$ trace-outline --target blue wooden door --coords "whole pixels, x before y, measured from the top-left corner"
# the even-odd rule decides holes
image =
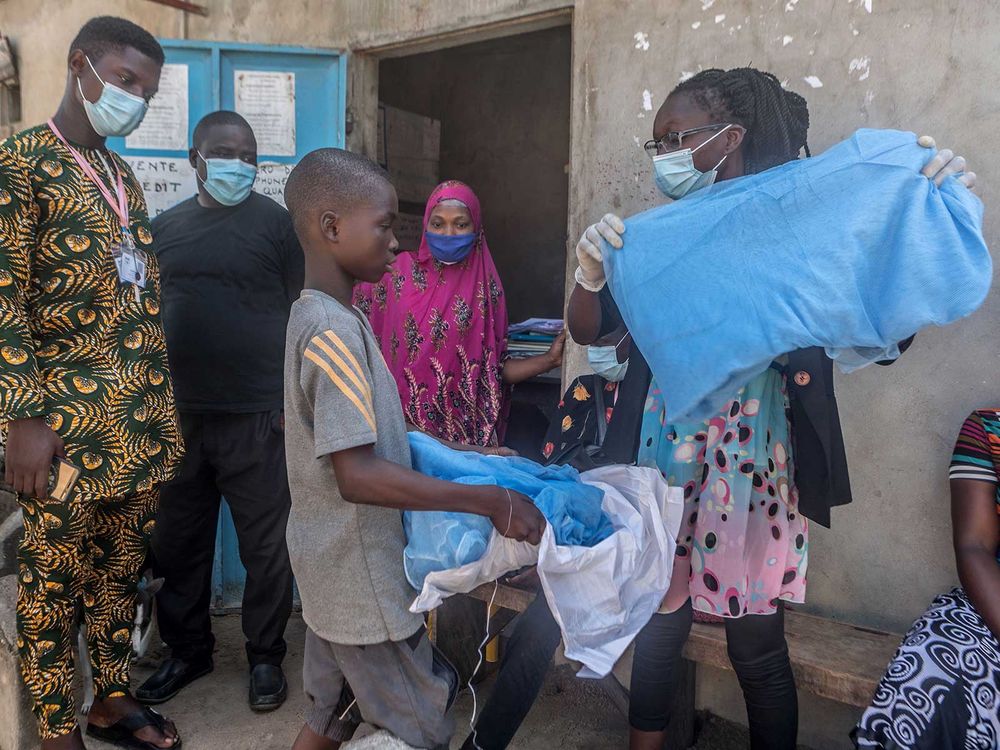
[[[346,66],[342,53],[324,49],[267,46],[161,39],[166,55],[161,87],[142,126],[128,138],[111,138],[108,145],[127,159],[144,187],[151,217],[192,196],[196,190],[194,173],[187,160],[194,128],[202,117],[218,109],[235,110],[244,115],[254,128],[258,141],[259,172],[255,190],[283,203],[283,184],[292,166],[309,151],[323,147],[345,147]],[[232,609],[240,607],[246,574],[240,558],[231,512],[224,501],[217,536],[213,585],[213,608]]]

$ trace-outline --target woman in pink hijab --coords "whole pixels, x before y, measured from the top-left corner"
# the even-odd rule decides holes
[[[437,186],[427,202],[424,217],[424,229],[418,253],[401,252],[389,273],[378,283],[358,285],[354,301],[371,322],[387,363],[396,380],[407,422],[436,438],[473,446],[499,446],[503,440],[509,403],[509,386],[560,366],[565,336],[558,337],[546,354],[516,361],[506,357],[508,320],[503,288],[486,242],[479,200],[468,185],[452,180]]]

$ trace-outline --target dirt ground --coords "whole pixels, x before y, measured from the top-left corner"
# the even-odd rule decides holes
[[[178,724],[185,750],[288,750],[302,724],[306,703],[301,684],[301,672],[304,625],[299,615],[293,615],[286,635],[290,647],[285,664],[289,685],[289,699],[279,711],[256,715],[247,706],[248,675],[243,648],[243,639],[238,614],[212,618],[217,641],[214,673],[190,685],[180,696],[158,708]],[[513,750],[611,750],[627,747],[627,722],[595,683],[575,678],[570,667],[553,669],[534,707],[509,748]],[[742,750],[749,747],[745,729],[707,714],[695,750]],[[457,729],[452,748],[456,750],[467,736],[473,700],[468,690],[460,696],[455,710]],[[136,686],[151,673],[163,653],[154,653],[135,666],[133,682]],[[490,679],[477,688],[480,702],[490,693]],[[93,750],[112,750],[110,745],[91,740],[86,744]]]

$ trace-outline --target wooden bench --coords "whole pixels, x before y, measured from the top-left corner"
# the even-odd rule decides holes
[[[860,627],[794,611],[788,608],[785,614],[785,629],[797,690],[859,708],[868,705],[881,678],[901,639],[900,635]],[[724,625],[695,622],[684,650],[685,661],[672,715],[667,747],[691,747],[695,739],[695,665],[699,663],[724,670],[732,670],[727,651]],[[627,712],[627,691],[632,655],[631,647],[610,676],[601,682],[616,706]],[[500,585],[493,604],[513,612],[523,612],[534,598],[535,593]],[[468,596],[488,603],[493,593],[493,584],[486,584],[472,591]]]

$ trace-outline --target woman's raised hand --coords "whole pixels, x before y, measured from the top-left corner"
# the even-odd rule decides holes
[[[587,228],[576,247],[576,254],[579,265],[575,277],[578,284],[588,291],[598,292],[606,283],[601,246],[602,239],[615,249],[621,249],[623,245],[622,235],[625,231],[625,226],[621,218],[608,212],[601,220]]]
[[[924,167],[921,172],[926,177],[934,182],[936,186],[940,187],[946,178],[953,175],[957,176],[958,181],[971,190],[975,188],[977,180],[976,174],[968,169],[965,157],[955,155],[951,149],[941,149],[936,154]],[[936,148],[936,143],[934,138],[930,136],[922,136],[917,140],[920,146],[931,149]]]

